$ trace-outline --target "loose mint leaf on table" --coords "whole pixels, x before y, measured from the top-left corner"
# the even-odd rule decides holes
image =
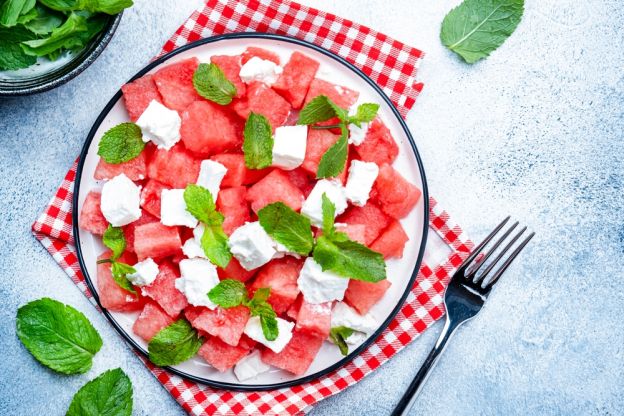
[[[330,99],[324,95],[319,95],[310,101],[300,112],[297,124],[304,125],[309,125],[329,120],[334,117],[338,117],[342,121],[346,121],[347,117],[347,111],[339,107]]]
[[[111,271],[113,279],[120,287],[129,292],[136,295],[136,291],[127,277],[128,274],[136,273],[136,269],[129,265],[121,262],[113,261],[111,267]]]
[[[65,374],[73,374],[84,373],[91,368],[93,356],[99,351],[102,345],[102,340],[98,333],[85,316],[74,308],[49,298],[43,298],[24,305],[18,309],[16,322],[17,330],[17,335],[22,343],[38,361],[55,371]]]
[[[323,155],[319,163],[317,171],[317,179],[335,177],[339,175],[345,168],[348,154],[348,130],[344,124],[340,125],[341,131],[341,136]]]
[[[148,353],[150,361],[158,366],[166,366],[178,364],[194,356],[202,345],[202,341],[197,332],[186,319],[180,319],[164,328],[156,334],[148,344]]]
[[[126,247],[126,242],[122,227],[113,227],[110,223],[103,235],[103,244],[112,251],[112,259],[115,260],[119,258],[123,253]]]
[[[314,241],[312,233],[310,220],[306,217],[296,212],[282,202],[276,202],[266,206],[258,211],[258,217],[260,224],[263,228],[273,239],[282,244],[292,251],[304,255],[308,255],[313,247]]]
[[[244,136],[243,149],[246,167],[252,169],[262,169],[268,167],[272,164],[272,152],[274,141],[270,124],[266,117],[252,112],[247,119],[244,129]]]
[[[353,334],[354,330],[350,328],[344,326],[335,327],[331,328],[329,336],[332,342],[338,346],[341,354],[345,356],[348,355],[348,346],[346,342],[346,339]]]
[[[143,151],[145,144],[142,139],[141,129],[135,123],[126,122],[111,128],[104,134],[98,146],[98,154],[105,162],[113,164],[120,164],[131,160],[135,158]]]
[[[28,67],[36,63],[36,57],[27,55],[23,50],[19,44],[24,41],[35,39],[36,35],[33,33],[20,26],[9,28],[0,27],[0,70],[15,70]]]
[[[379,105],[375,103],[363,103],[357,107],[356,113],[354,116],[350,116],[348,122],[355,124],[359,127],[361,127],[361,123],[367,123],[372,121],[376,116],[379,109]]]
[[[67,412],[65,416],[129,416],[132,414],[133,402],[133,390],[131,381],[128,377],[119,367],[115,369],[106,371],[80,388],[74,396]]]
[[[238,306],[247,300],[248,294],[244,283],[233,279],[225,279],[220,282],[208,292],[208,297],[212,303],[227,309]]]
[[[385,263],[382,254],[378,253],[359,243],[351,240],[343,233],[336,233],[336,237],[332,238],[323,236],[318,237],[314,250],[313,255],[315,261],[320,264],[323,270],[329,270],[341,276],[357,280],[372,282],[377,282],[386,279],[386,274]]]
[[[446,47],[460,56],[468,63],[473,63],[488,56],[493,51],[503,44],[506,39],[514,32],[522,17],[524,9],[524,0],[466,0],[450,11],[443,20],[440,36],[442,42]]]
[[[81,37],[76,35],[88,31],[87,19],[79,14],[71,13],[65,22],[57,28],[53,29],[49,37],[22,42],[21,46],[26,54],[40,57],[48,55],[60,49],[72,49],[84,47],[84,43]]]
[[[7,27],[11,27],[16,25],[20,16],[26,14],[31,11],[34,6],[35,6],[36,0],[5,0],[0,3],[0,25]]]
[[[200,63],[193,76],[193,84],[195,89],[200,96],[221,105],[229,105],[237,93],[236,88],[233,83],[228,80],[221,69],[216,65],[212,63],[208,64]]]

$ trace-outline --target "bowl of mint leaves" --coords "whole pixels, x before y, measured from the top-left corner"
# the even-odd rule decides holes
[[[99,56],[111,39],[120,21],[123,10],[133,5],[133,0],[0,0],[0,96],[15,96],[32,94],[49,90],[65,83],[79,74]]]

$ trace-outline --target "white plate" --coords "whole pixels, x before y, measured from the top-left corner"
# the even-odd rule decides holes
[[[290,38],[273,35],[250,33],[240,33],[206,39],[181,48],[149,65],[137,74],[135,78],[155,71],[162,66],[194,56],[207,63],[211,55],[233,55],[242,53],[247,46],[264,47],[280,55],[282,62],[286,62],[293,51],[299,51],[319,61],[321,65],[317,76],[359,91],[361,102],[375,102],[380,104],[379,114],[387,125],[398,144],[400,152],[394,166],[405,178],[423,191],[423,196],[413,211],[401,222],[410,239],[405,248],[403,259],[387,261],[387,275],[392,284],[381,301],[372,308],[371,313],[379,320],[380,329],[360,346],[350,348],[351,352],[347,357],[342,356],[336,346],[328,342],[324,344],[308,370],[303,376],[296,376],[284,371],[275,369],[243,383],[238,381],[232,371],[221,373],[213,368],[198,356],[171,368],[175,372],[185,377],[217,387],[248,390],[270,389],[303,383],[319,377],[345,364],[370,343],[384,330],[399,309],[414,281],[424,250],[428,218],[428,197],[423,167],[410,134],[400,116],[389,100],[373,82],[349,63],[327,51],[311,44]],[[74,200],[74,231],[82,270],[93,293],[97,295],[96,259],[104,250],[100,238],[78,228],[78,214],[89,191],[101,188],[103,182],[92,179],[98,160],[97,150],[99,141],[106,130],[120,123],[129,120],[119,91],[111,100],[97,119],[84,146],[78,170]],[[132,325],[139,313],[104,312],[116,328],[133,346],[146,353],[147,344],[132,332]]]

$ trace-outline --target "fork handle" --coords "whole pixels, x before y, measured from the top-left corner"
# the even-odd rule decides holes
[[[454,332],[461,323],[451,323],[447,316],[444,327],[435,345],[429,354],[415,377],[391,414],[391,416],[407,416],[429,375],[430,371],[436,364],[441,354],[444,350],[448,341]]]

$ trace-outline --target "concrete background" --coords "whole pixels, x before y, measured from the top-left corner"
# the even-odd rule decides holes
[[[531,246],[500,283],[480,316],[456,335],[419,398],[413,415],[555,415],[624,415],[624,289],[624,200],[623,196],[624,12],[618,0],[527,0],[525,16],[515,34],[488,59],[470,67],[442,47],[438,38],[440,22],[457,0],[346,1],[307,2],[375,28],[428,52],[419,77],[427,86],[408,119],[424,160],[431,192],[475,240],[481,238],[508,213],[538,232]],[[182,415],[181,410],[30,234],[30,226],[49,199],[76,156],[96,115],[118,87],[148,61],[200,1],[141,0],[125,14],[118,32],[102,56],[78,78],[54,91],[34,96],[0,101],[0,216],[1,271],[0,300],[0,415],[63,415],[75,391],[88,380],[112,366],[121,366],[133,380],[135,415]],[[48,295],[77,307],[87,315],[106,341],[91,370],[83,376],[63,377],[46,370],[31,357],[15,337],[15,312],[20,304]],[[438,335],[438,324],[374,374],[338,396],[324,401],[311,412],[315,415],[386,414],[398,400]]]

